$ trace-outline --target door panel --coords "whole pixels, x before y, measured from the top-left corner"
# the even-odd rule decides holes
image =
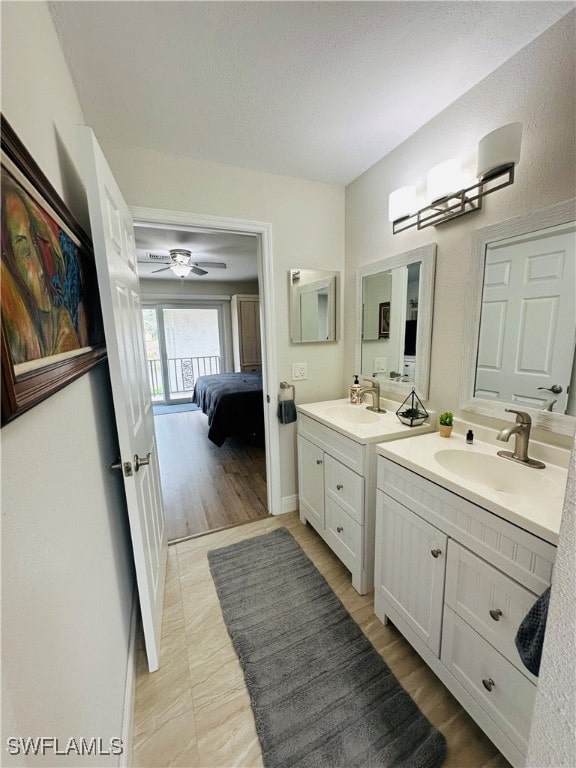
[[[555,399],[554,411],[565,412],[575,344],[574,333],[562,329],[574,329],[575,260],[576,242],[573,232],[563,227],[561,232],[553,231],[506,245],[492,244],[487,249],[478,360],[478,368],[475,391],[477,396],[542,409],[550,399]],[[540,388],[549,388],[554,385],[562,386],[562,393],[555,394]]]
[[[150,672],[158,668],[167,554],[167,549],[154,427],[144,354],[144,335],[131,216],[91,129],[83,126],[80,130],[86,171],[86,185],[108,356],[114,406],[120,450],[144,635]]]

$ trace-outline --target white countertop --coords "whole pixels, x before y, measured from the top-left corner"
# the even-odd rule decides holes
[[[501,457],[496,459],[519,468],[509,472],[518,475],[518,471],[529,473],[530,488],[523,492],[509,492],[492,489],[479,482],[466,480],[442,466],[434,457],[438,451],[461,450],[473,457],[484,453],[496,458],[498,450],[507,447],[477,441],[468,446],[464,436],[453,433],[451,438],[443,438],[437,432],[416,438],[390,443],[383,443],[377,446],[377,453],[485,508],[504,519],[553,544],[557,545],[567,478],[567,470],[548,463],[545,469],[533,469]]]
[[[297,411],[331,428],[361,444],[376,443],[398,440],[402,438],[428,433],[434,429],[436,415],[431,413],[429,418],[423,425],[412,427],[402,424],[396,415],[396,411],[400,404],[381,399],[381,407],[385,408],[386,413],[374,415],[378,418],[369,423],[357,424],[347,422],[336,415],[335,411],[342,413],[339,409],[349,409],[352,417],[358,412],[364,411],[369,403],[357,404],[352,404],[345,398],[336,400],[297,405]]]

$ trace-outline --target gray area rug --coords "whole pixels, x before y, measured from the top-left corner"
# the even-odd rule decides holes
[[[355,766],[429,768],[440,766],[446,755],[446,740],[426,719],[362,632],[328,584],[288,531],[283,528],[208,553],[209,563],[229,633],[242,666],[251,698],[266,768],[351,768]]]

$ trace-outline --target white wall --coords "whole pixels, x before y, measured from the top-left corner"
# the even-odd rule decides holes
[[[355,270],[361,265],[434,241],[438,243],[429,405],[436,411],[451,410],[458,416],[481,423],[502,426],[502,422],[459,412],[459,362],[462,358],[471,231],[575,196],[576,166],[575,11],[572,12],[444,111],[348,187],[346,191],[346,328],[354,328]],[[434,229],[408,231],[393,237],[387,214],[388,195],[393,189],[424,179],[428,168],[452,155],[464,156],[484,134],[501,125],[518,120],[524,123],[522,156],[514,185],[485,199],[483,210]],[[576,563],[575,528],[575,469],[573,456],[554,577],[550,613],[528,760],[530,768],[548,768],[576,765],[576,740],[574,736],[576,676],[575,584]],[[347,369],[354,359],[354,334],[346,338],[345,361]],[[572,440],[539,432],[538,438],[569,447]]]
[[[112,476],[107,469],[117,450],[107,365],[102,365],[2,428],[2,752],[2,765],[117,765],[118,757],[67,758],[50,754],[33,758],[10,757],[4,748],[7,736],[56,736],[66,743],[70,737],[102,737],[105,741],[122,735],[124,696],[133,577],[121,478]],[[76,148],[76,127],[83,117],[45,3],[2,3],[2,112],[80,222],[86,227],[88,219]]]
[[[289,341],[288,300],[288,272],[290,268],[318,269],[342,271],[344,267],[344,187],[276,175],[170,155],[138,147],[102,142],[102,147],[127,203],[132,206],[172,210],[270,223],[272,227],[272,253],[275,290],[273,300],[277,328],[272,329],[277,351],[277,387],[281,380],[291,380],[291,362],[306,362],[309,380],[297,383],[296,396],[298,404],[344,396],[343,342],[293,345]],[[281,495],[287,500],[297,492],[295,437],[295,425],[280,425]],[[350,367],[345,374],[351,380],[353,371]],[[342,322],[337,337],[342,338]],[[270,392],[273,399],[276,395],[277,391]]]
[[[462,357],[472,230],[551,205],[575,195],[576,161],[574,63],[574,13],[571,13],[468,92],[346,188],[346,328],[354,329],[355,271],[359,266],[433,242],[438,244],[436,272],[429,404],[433,410],[459,412],[460,361]],[[522,121],[524,125],[522,153],[514,184],[485,198],[482,210],[436,228],[412,229],[394,236],[388,218],[388,194],[397,187],[417,182],[424,186],[427,169],[452,155],[468,158],[470,166],[479,139],[495,127],[514,121]],[[354,361],[354,333],[349,333],[345,347],[345,369]],[[473,417],[474,421],[495,425],[495,421]],[[560,443],[568,448],[571,442],[563,438]],[[542,433],[536,437],[547,439]]]

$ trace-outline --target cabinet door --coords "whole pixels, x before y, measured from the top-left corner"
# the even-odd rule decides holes
[[[259,365],[261,362],[261,344],[260,335],[259,302],[257,299],[241,299],[238,306],[239,311],[240,341],[242,352],[242,362],[243,370],[253,365]]]
[[[298,448],[299,502],[301,511],[308,520],[321,530],[325,528],[324,483],[324,453],[320,448],[298,434],[297,442]]]
[[[438,656],[440,648],[441,624],[446,558],[447,536],[384,493],[378,491],[376,513],[376,541],[375,586],[387,601],[426,645]]]

